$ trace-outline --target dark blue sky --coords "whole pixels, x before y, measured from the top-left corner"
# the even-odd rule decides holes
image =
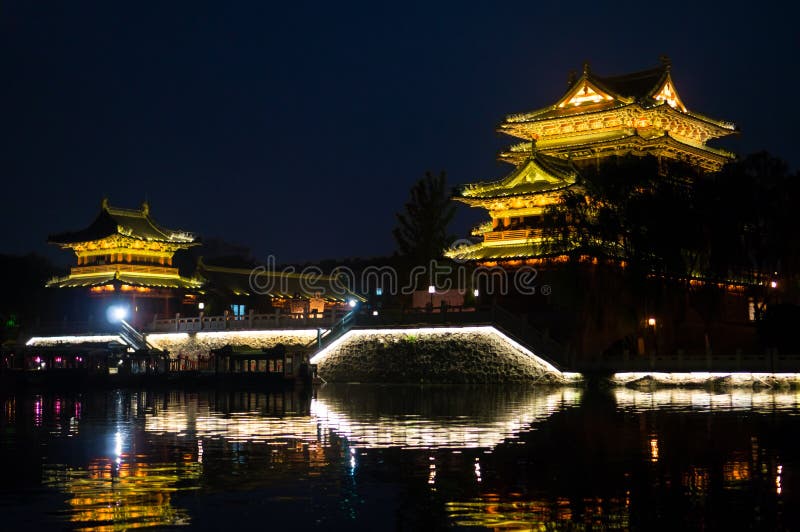
[[[95,217],[104,194],[116,205],[135,207],[146,197],[157,220],[163,224],[250,246],[260,259],[273,252],[282,261],[385,254],[393,251],[394,212],[402,208],[410,186],[428,170],[446,170],[451,184],[497,178],[512,168],[495,162],[496,152],[509,141],[494,132],[503,115],[551,105],[564,91],[569,70],[579,70],[586,59],[601,76],[654,67],[661,53],[671,56],[676,87],[689,109],[739,124],[743,134],[722,145],[742,154],[765,148],[787,160],[794,169],[800,165],[796,139],[799,36],[795,17],[770,3],[592,2],[359,3],[175,2],[4,2],[0,5],[1,116],[0,170],[6,193],[0,213],[3,229],[0,253],[44,252],[47,233],[83,228]],[[462,233],[482,215],[462,207],[455,230]]]

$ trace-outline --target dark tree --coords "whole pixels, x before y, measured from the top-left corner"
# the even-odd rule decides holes
[[[445,173],[441,172],[437,177],[430,172],[426,172],[425,177],[417,182],[411,189],[409,201],[405,205],[405,211],[396,214],[398,224],[393,233],[400,254],[416,264],[424,264],[430,260],[440,258],[444,249],[450,245],[455,237],[448,233],[448,227],[456,212],[456,206],[451,200],[451,195],[447,188]]]

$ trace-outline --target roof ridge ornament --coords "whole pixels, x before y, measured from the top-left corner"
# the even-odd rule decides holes
[[[101,200],[101,210],[108,210],[109,206],[109,201],[107,196],[104,196]]]
[[[589,75],[590,71],[590,64],[588,60],[585,60],[583,66],[583,74],[584,76]]]
[[[577,73],[574,69],[569,71],[567,81],[567,87],[571,87],[575,82],[577,77]]]
[[[659,58],[661,64],[663,65],[666,70],[670,70],[672,62],[669,56],[665,54],[661,54]]]
[[[149,214],[149,202],[145,199],[141,207],[142,213],[146,216],[150,215]]]

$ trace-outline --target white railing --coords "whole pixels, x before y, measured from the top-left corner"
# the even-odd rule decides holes
[[[215,331],[255,330],[266,329],[287,329],[327,327],[331,327],[339,321],[348,313],[350,309],[333,309],[322,312],[296,313],[289,313],[278,311],[267,314],[258,314],[252,313],[239,317],[229,314],[217,316],[182,317],[177,313],[174,318],[166,319],[155,319],[145,330],[149,332],[182,332]]]

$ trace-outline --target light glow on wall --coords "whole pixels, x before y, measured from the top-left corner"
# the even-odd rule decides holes
[[[658,383],[674,385],[683,385],[702,384],[712,380],[729,378],[732,386],[750,386],[758,381],[775,380],[786,382],[800,382],[800,373],[778,373],[756,372],[621,372],[613,374],[612,379],[613,384],[624,385],[643,378],[649,378]]]
[[[433,327],[398,329],[358,329],[349,331],[312,357],[310,363],[319,364],[330,354],[345,342],[357,337],[372,336],[379,336],[395,334],[404,335],[421,335],[440,336],[455,333],[480,333],[494,335],[517,350],[534,359],[548,371],[570,381],[576,381],[582,378],[581,374],[572,372],[562,372],[549,362],[545,360],[492,326],[465,326],[461,327]]]
[[[26,342],[25,346],[52,346],[66,344],[93,343],[109,343],[114,342],[125,345],[122,339],[117,335],[85,335],[81,336],[61,336],[39,337],[32,337]]]

